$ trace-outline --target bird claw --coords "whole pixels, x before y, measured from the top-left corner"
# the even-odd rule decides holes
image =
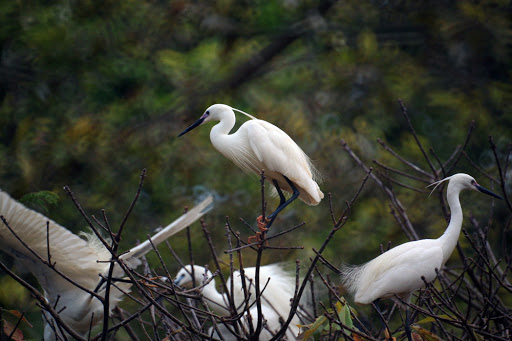
[[[253,236],[248,237],[248,242],[249,244],[256,243],[258,244],[258,248],[259,247],[264,244],[266,246],[268,246],[268,242],[265,237],[265,233],[263,232],[255,232],[257,233]]]
[[[267,230],[268,232],[268,228],[266,228],[266,227],[270,221],[271,220],[267,218],[263,218],[263,216],[258,216],[256,220],[258,225],[258,227],[262,233],[266,233]]]
[[[259,241],[261,237],[261,233],[257,232],[256,235],[253,236],[249,236],[248,239],[248,243],[250,244],[254,242],[258,242]]]
[[[267,225],[270,221],[270,219],[265,218],[265,219],[261,216],[260,216],[256,219],[258,227],[260,231],[255,234],[254,236],[250,236],[248,239],[248,243],[257,243],[261,246],[263,243],[268,246],[268,242],[265,237],[268,230]]]

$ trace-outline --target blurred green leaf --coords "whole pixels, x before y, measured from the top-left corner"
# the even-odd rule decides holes
[[[308,340],[318,329],[322,327],[325,322],[329,320],[323,314],[316,319],[314,323],[307,325],[296,325],[300,328],[306,328],[306,330],[300,333],[298,336],[297,340]]]
[[[28,193],[19,199],[20,202],[29,207],[46,214],[48,213],[50,208],[56,206],[59,202],[60,198],[56,193],[49,191],[40,191],[38,192]]]
[[[356,329],[352,320],[351,314],[351,310],[348,304],[342,304],[340,301],[336,302],[336,308],[337,310],[339,315],[339,319],[341,323],[349,328],[354,329]],[[349,332],[344,331],[345,334],[349,335],[351,333]]]

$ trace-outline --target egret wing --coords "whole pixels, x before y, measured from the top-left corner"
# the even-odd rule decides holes
[[[139,258],[153,249],[152,242],[155,247],[165,240],[189,226],[206,213],[212,208],[213,198],[210,194],[208,197],[186,213],[181,216],[169,225],[153,236],[151,238],[151,242],[147,240],[133,248],[129,252],[122,255],[121,259],[125,260],[129,266],[134,267],[140,264]]]
[[[421,241],[403,244],[399,246],[408,246],[407,250],[402,250],[398,247],[385,253],[363,266],[363,275],[359,284],[359,289],[356,294],[356,302],[366,304],[373,302],[377,298],[391,297],[396,294],[398,295],[411,292],[421,288],[424,284],[422,276],[428,281],[432,281],[436,277],[435,269],[442,267],[442,252],[441,248],[433,243],[433,240],[421,240]]]
[[[260,165],[257,172],[262,169],[265,169],[267,177],[277,180],[280,188],[291,193],[292,189],[281,175],[286,176],[296,186],[300,193],[299,198],[309,205],[317,205],[324,196],[315,180],[318,174],[307,155],[302,150],[286,133],[277,127],[265,121],[259,120],[250,120],[241,127],[246,126],[246,133],[250,151]]]
[[[305,175],[310,178],[313,176],[312,171],[312,165],[308,157],[296,143],[282,130],[270,123],[262,120],[253,120],[247,122],[247,134],[250,146],[259,161],[264,164],[266,169],[286,175],[290,180],[295,181]]]
[[[0,190],[0,214],[15,233],[34,252],[44,259],[48,261],[48,243],[50,247],[51,263],[55,262],[57,269],[81,284],[93,287],[98,280],[98,273],[103,272],[106,265],[97,262],[98,258],[93,249],[89,248],[85,241],[65,228],[45,216],[26,207],[12,198],[6,193]],[[19,240],[2,222],[0,226],[0,245],[2,249],[24,265],[35,275],[45,289],[58,284],[73,286],[68,281],[61,281],[61,276],[46,266],[29,250]]]

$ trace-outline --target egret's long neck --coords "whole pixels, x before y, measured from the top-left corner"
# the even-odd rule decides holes
[[[222,294],[217,291],[214,279],[203,288],[202,293],[208,304],[210,308],[220,315],[223,316],[229,316],[230,312],[228,308],[228,301],[227,296]]]
[[[449,225],[444,233],[439,239],[441,243],[443,251],[443,265],[451,255],[457,243],[460,234],[463,218],[462,210],[460,202],[459,197],[460,190],[450,190],[450,187],[448,187],[447,194],[447,198],[448,204],[450,208],[451,214]]]
[[[221,152],[222,146],[223,145],[221,141],[228,138],[230,132],[234,126],[236,120],[234,112],[231,110],[224,112],[221,118],[219,123],[218,123],[211,129],[210,134],[210,139],[215,148]]]

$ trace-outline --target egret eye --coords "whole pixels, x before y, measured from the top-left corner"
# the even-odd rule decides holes
[[[209,110],[208,112],[207,110],[204,115],[207,116],[211,115],[210,114]]]
[[[471,180],[471,185],[476,185],[476,181],[475,180]]]

